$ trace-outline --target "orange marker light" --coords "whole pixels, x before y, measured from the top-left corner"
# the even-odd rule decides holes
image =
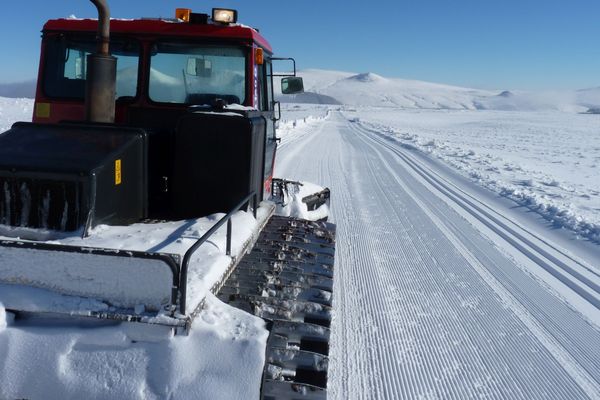
[[[183,8],[177,8],[176,11],[175,16],[176,18],[184,21],[185,22],[190,22],[191,9]]]
[[[263,65],[264,61],[264,52],[262,48],[256,48],[255,51],[255,63],[258,65]]]

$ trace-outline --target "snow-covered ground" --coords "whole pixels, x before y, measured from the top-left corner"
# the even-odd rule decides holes
[[[9,282],[25,282],[38,288],[58,290],[62,293],[76,296],[93,295],[124,308],[146,307],[157,311],[170,303],[173,277],[171,271],[164,263],[124,258],[111,260],[107,266],[106,256],[95,256],[88,254],[63,254],[59,259],[40,250],[27,257],[26,249],[4,249],[2,255],[4,263],[0,264],[0,277]],[[147,225],[114,226],[100,225],[91,230],[89,236],[83,239],[77,234],[67,236],[63,234],[8,227],[0,224],[0,239],[18,238],[42,241],[54,244],[132,251],[173,254],[183,258],[186,252],[216,223],[225,215],[219,213],[195,220],[162,222],[153,224],[150,232]],[[216,231],[207,244],[199,248],[191,257],[188,272],[187,302],[193,310],[203,300],[213,286],[221,281],[232,261],[226,254],[226,228]],[[232,217],[232,231],[231,250],[234,255],[242,254],[246,245],[257,232],[257,220],[249,213],[240,211]],[[265,208],[260,208],[257,215],[259,221],[264,221],[267,217]],[[36,305],[30,300],[25,310],[38,311],[42,305]],[[106,304],[100,303],[95,307],[87,309],[93,311],[106,311]],[[11,304],[6,304],[22,310],[13,303],[22,304],[16,296],[11,296]]]
[[[224,304],[209,293],[209,289],[221,280],[233,258],[226,255],[226,230],[224,226],[190,258],[187,299],[190,312],[205,299],[201,312],[194,320],[189,335],[174,336],[170,328],[156,325],[109,322],[99,327],[95,321],[76,320],[49,324],[43,319],[17,321],[4,308],[40,312],[114,312],[104,303],[77,296],[93,293],[123,307],[135,309],[135,313],[143,315],[148,304],[160,309],[165,298],[170,299],[173,278],[163,266],[144,264],[142,269],[126,257],[118,266],[113,259],[111,265],[92,255],[57,253],[50,257],[42,251],[28,255],[25,250],[5,248],[0,255],[0,275],[12,282],[26,282],[37,287],[26,288],[0,283],[0,399],[77,399],[81,398],[102,399],[224,399],[259,398],[268,332],[263,320]],[[177,254],[181,256],[224,215],[215,214],[198,220],[156,223],[150,231],[137,224],[125,227],[97,226],[86,238],[0,226],[0,239],[21,238],[35,239],[54,244]],[[240,212],[233,216],[232,254],[238,256],[257,231],[259,222],[267,217],[267,207],[260,207],[256,221],[250,213]],[[33,100],[0,98],[0,126],[3,132],[18,120],[31,120]],[[62,295],[45,289],[49,288],[59,290]]]
[[[357,123],[369,129],[389,135],[403,144],[412,146],[439,159],[479,184],[492,190],[545,217],[557,228],[566,228],[574,231],[584,239],[600,242],[600,177],[598,173],[600,166],[600,115],[544,111],[540,112],[484,111],[473,112],[437,110],[393,110],[362,108],[344,113],[351,119],[357,119]]]
[[[510,91],[483,91],[362,74],[313,70],[303,72],[308,96],[288,97],[286,101],[318,100],[329,105],[284,103],[278,134],[282,139],[277,156],[276,176],[331,186],[333,219],[338,225],[330,390],[331,398],[441,398],[600,398],[600,329],[600,187],[597,170],[600,162],[599,115],[582,113],[600,106],[600,90],[538,94]],[[40,326],[15,326],[0,306],[0,354],[6,354],[0,366],[0,385],[0,397],[38,397],[45,385],[60,385],[56,397],[125,398],[197,398],[235,398],[234,391],[249,385],[256,394],[261,360],[255,350],[264,344],[265,333],[260,321],[232,311],[209,295],[205,312],[196,321],[196,333],[189,337],[170,337],[163,332],[110,326],[97,331],[83,327],[61,330]],[[15,120],[30,119],[32,101],[0,99],[0,127],[8,128]],[[51,368],[29,369],[37,345],[48,349],[37,356]],[[238,385],[229,392],[218,393],[217,383],[223,379]],[[228,343],[233,345],[222,358],[208,351]],[[230,366],[246,363],[254,369],[246,374]],[[77,380],[91,379],[90,388],[77,388]],[[245,355],[244,361],[230,361],[238,351]],[[197,394],[206,384],[210,391],[205,395]],[[133,380],[122,380],[130,372]]]
[[[371,73],[360,74],[334,71],[306,70],[298,74],[304,77],[306,91],[312,94],[327,96],[344,105],[285,104],[284,110],[300,124],[323,115],[324,111],[341,109],[347,117],[367,128],[390,136],[406,145],[412,146],[439,159],[479,184],[543,216],[557,228],[565,228],[573,231],[582,238],[596,242],[600,242],[600,182],[597,171],[600,161],[600,148],[599,115],[587,111],[600,109],[600,88],[572,91],[550,91],[539,93],[507,90],[483,91],[424,82],[385,78]],[[284,136],[290,123],[282,123]],[[283,99],[294,100],[293,96],[282,96]]]
[[[158,326],[131,324],[109,324],[91,329],[91,325],[51,325],[38,321],[17,324],[7,319],[4,308],[0,305],[0,399],[141,399],[224,399],[258,398],[264,358],[264,350],[267,334],[262,320],[226,305],[209,294],[203,313],[195,320],[189,336],[173,336],[169,329]],[[244,368],[234,368],[242,364]]]
[[[33,99],[13,99],[0,97],[0,133],[1,133],[9,129],[12,123],[19,121],[31,121],[33,110]]]
[[[451,164],[444,164],[418,148],[390,139],[388,125],[402,121],[405,111],[396,109],[385,128],[378,131],[374,124],[363,123],[352,113],[332,111],[327,119],[288,131],[291,141],[279,153],[278,173],[289,178],[318,181],[332,188],[332,213],[337,226],[336,267],[329,390],[334,399],[360,398],[493,399],[600,398],[600,369],[597,365],[600,344],[600,251],[597,245],[583,242],[565,229],[563,240],[555,241],[548,227],[529,217],[526,209],[456,173]],[[356,113],[376,119],[372,109],[357,109]]]
[[[77,296],[87,295],[110,300],[111,304],[134,308],[136,314],[145,315],[145,305],[152,304],[160,310],[164,295],[169,300],[172,287],[172,275],[165,276],[165,266],[160,269],[146,262],[138,266],[126,258],[122,265],[113,260],[109,264],[88,254],[55,253],[50,256],[41,251],[28,255],[23,250],[6,248],[0,255],[0,275],[18,284],[24,281],[35,287],[23,287],[0,283],[0,399],[28,398],[33,399],[166,399],[235,399],[259,397],[268,331],[263,320],[224,304],[208,291],[211,287],[222,280],[232,258],[225,254],[226,235],[224,226],[191,256],[187,288],[188,314],[204,300],[200,313],[193,321],[189,334],[174,336],[171,329],[165,326],[108,321],[103,324],[83,319],[49,323],[44,319],[17,321],[4,308],[44,313],[113,312],[105,303]],[[216,214],[197,220],[157,223],[150,232],[137,224],[125,227],[97,226],[85,240],[75,236],[44,236],[43,240],[54,244],[169,253],[182,255],[223,215]],[[257,222],[250,213],[240,211],[233,216],[232,253],[239,257],[245,244],[257,233]],[[0,232],[0,240],[22,235],[31,236],[27,230],[4,228]],[[262,207],[258,213],[258,221],[267,217]],[[159,312],[158,317],[150,317],[157,321],[166,317]]]

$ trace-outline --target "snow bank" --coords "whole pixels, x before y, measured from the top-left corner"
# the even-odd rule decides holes
[[[48,326],[15,322],[0,330],[0,398],[7,399],[25,398],[34,399],[220,399],[242,399],[259,397],[267,334],[263,320],[223,304],[212,295],[207,298],[204,310],[195,321],[189,336],[173,336],[167,328],[138,324],[125,324],[92,329],[75,325]],[[5,309],[0,306],[0,322]]]
[[[1,302],[0,304],[0,334],[6,328],[8,324],[7,319],[7,314],[3,304]]]
[[[259,397],[267,334],[262,320],[224,304],[210,294],[209,290],[229,266],[232,258],[225,255],[226,231],[225,226],[192,256],[189,270],[188,303],[191,308],[205,298],[204,308],[195,320],[189,336],[173,336],[168,328],[143,324],[110,324],[90,329],[89,323],[77,322],[49,324],[35,321],[12,321],[10,313],[6,313],[4,304],[0,306],[0,399],[26,398],[31,399],[242,399]],[[201,219],[149,225],[138,224],[125,227],[97,226],[87,239],[44,232],[40,234],[43,240],[60,244],[182,254],[224,215],[217,214]],[[105,303],[73,296],[58,296],[45,289],[12,285],[0,285],[0,301],[10,302],[14,308],[43,308],[49,305],[59,310],[108,310]],[[125,291],[126,296],[120,296],[118,286],[95,288],[104,294],[108,288],[129,305],[139,302],[130,296],[137,291],[146,295],[148,287],[171,281],[153,274],[123,278],[123,270],[94,269],[122,282],[128,280],[134,285]],[[260,221],[266,217],[266,209],[260,208],[257,221],[250,213],[240,212],[233,217],[232,253],[236,255],[253,236]],[[0,99],[0,133],[19,120],[31,120],[33,100]],[[21,257],[20,261],[33,263],[41,281],[47,282],[44,267],[55,262],[54,267],[63,268],[60,261],[42,257],[37,260],[28,255]],[[92,284],[70,274],[76,269],[61,275],[72,280],[71,288]],[[3,228],[0,236],[31,235],[31,231]],[[65,280],[54,276],[52,284],[63,285]],[[93,268],[87,263],[84,268]]]
[[[135,309],[142,305],[150,311],[162,310],[170,302],[173,277],[170,269],[160,261],[124,257],[37,250],[31,253],[26,249],[1,247],[0,252],[0,282],[36,287],[67,295],[98,298],[113,306]],[[175,254],[181,257],[215,224],[225,215],[220,213],[199,219],[148,224],[135,224],[128,226],[113,226],[101,225],[93,229],[85,239],[75,235],[65,237],[64,233],[58,233],[56,238],[52,238],[52,232],[40,232],[47,243],[129,251]],[[191,256],[188,272],[187,303],[191,310],[203,300],[213,286],[220,282],[233,261],[232,257],[226,255],[226,227],[225,225]],[[262,204],[256,220],[251,213],[241,211],[232,216],[232,255],[238,255],[257,234],[259,226],[267,217],[272,205]],[[0,238],[5,235],[13,237],[11,228],[0,226]],[[18,296],[11,296],[10,305],[17,309],[23,309],[12,304],[18,301]],[[0,300],[6,300],[7,292],[1,292]],[[26,309],[34,312],[31,303]]]
[[[306,128],[306,127],[322,121],[327,116],[316,116],[310,115],[300,119],[288,120],[284,120],[279,123],[278,128],[278,135],[281,137],[289,136],[292,131],[297,128]]]
[[[155,260],[133,259],[126,257],[110,257],[98,255],[62,252],[16,248],[1,248],[0,253],[0,282],[42,288],[67,295],[91,297],[106,300],[117,307],[134,309],[137,305],[144,305],[147,309],[157,311],[162,310],[164,306],[170,304],[173,278],[172,272],[164,263]]]
[[[277,132],[278,136],[282,139],[278,149],[286,151],[286,159],[277,161],[277,167],[275,171],[275,177],[288,178],[277,174],[279,170],[286,170],[286,164],[295,162],[296,157],[300,156],[307,141],[302,139],[309,135],[314,134],[321,129],[323,120],[330,118],[331,106],[320,106],[294,105],[284,112],[288,119],[280,121]]]
[[[404,144],[436,157],[477,183],[539,214],[552,223],[553,227],[569,229],[584,238],[600,244],[600,183],[597,172],[600,162],[600,136],[597,129],[598,116],[556,112],[503,112],[485,111],[471,112],[449,111],[400,111],[390,112],[359,109],[352,113],[346,113],[348,118],[375,132],[382,132]]]
[[[315,106],[297,105],[290,105],[282,111],[286,118],[279,121],[277,128],[277,136],[281,138],[281,146],[285,146],[300,139],[314,130],[322,121],[330,116],[331,106]]]
[[[14,122],[21,121],[31,121],[34,101],[32,99],[20,98],[22,99],[6,98],[0,97],[0,134],[4,132],[10,128]]]

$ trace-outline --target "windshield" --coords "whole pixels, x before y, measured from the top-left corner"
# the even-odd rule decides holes
[[[216,99],[223,99],[229,104],[243,104],[246,94],[245,76],[246,64],[245,52],[242,48],[161,42],[154,45],[151,58],[149,93],[151,100],[158,102],[194,104],[213,104]]]
[[[46,47],[46,59],[44,73],[44,91],[47,96],[52,97],[84,99],[85,94],[85,81],[87,74],[87,55],[96,52],[96,39],[92,36],[74,37],[62,36],[48,39]],[[110,48],[111,54],[117,58],[117,74],[116,97],[135,97],[137,92],[138,70],[140,46],[136,40],[121,40],[117,38],[111,39]]]

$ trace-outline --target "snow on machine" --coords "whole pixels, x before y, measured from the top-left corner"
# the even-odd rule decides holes
[[[255,29],[237,24],[236,10],[214,9],[211,16],[178,8],[175,19],[111,20],[105,0],[91,0],[98,9],[99,19],[50,19],[44,26],[33,122],[18,122],[0,136],[0,303],[17,319],[78,319],[156,324],[171,327],[176,334],[188,333],[209,292],[234,306],[266,319],[269,332],[262,386],[262,398],[326,398],[329,328],[331,320],[335,227],[326,221],[330,191],[305,184],[273,178],[280,107],[273,97],[273,77],[282,76],[282,93],[302,92],[302,80],[293,74],[275,75],[272,62],[286,59],[273,57],[270,45]]]

